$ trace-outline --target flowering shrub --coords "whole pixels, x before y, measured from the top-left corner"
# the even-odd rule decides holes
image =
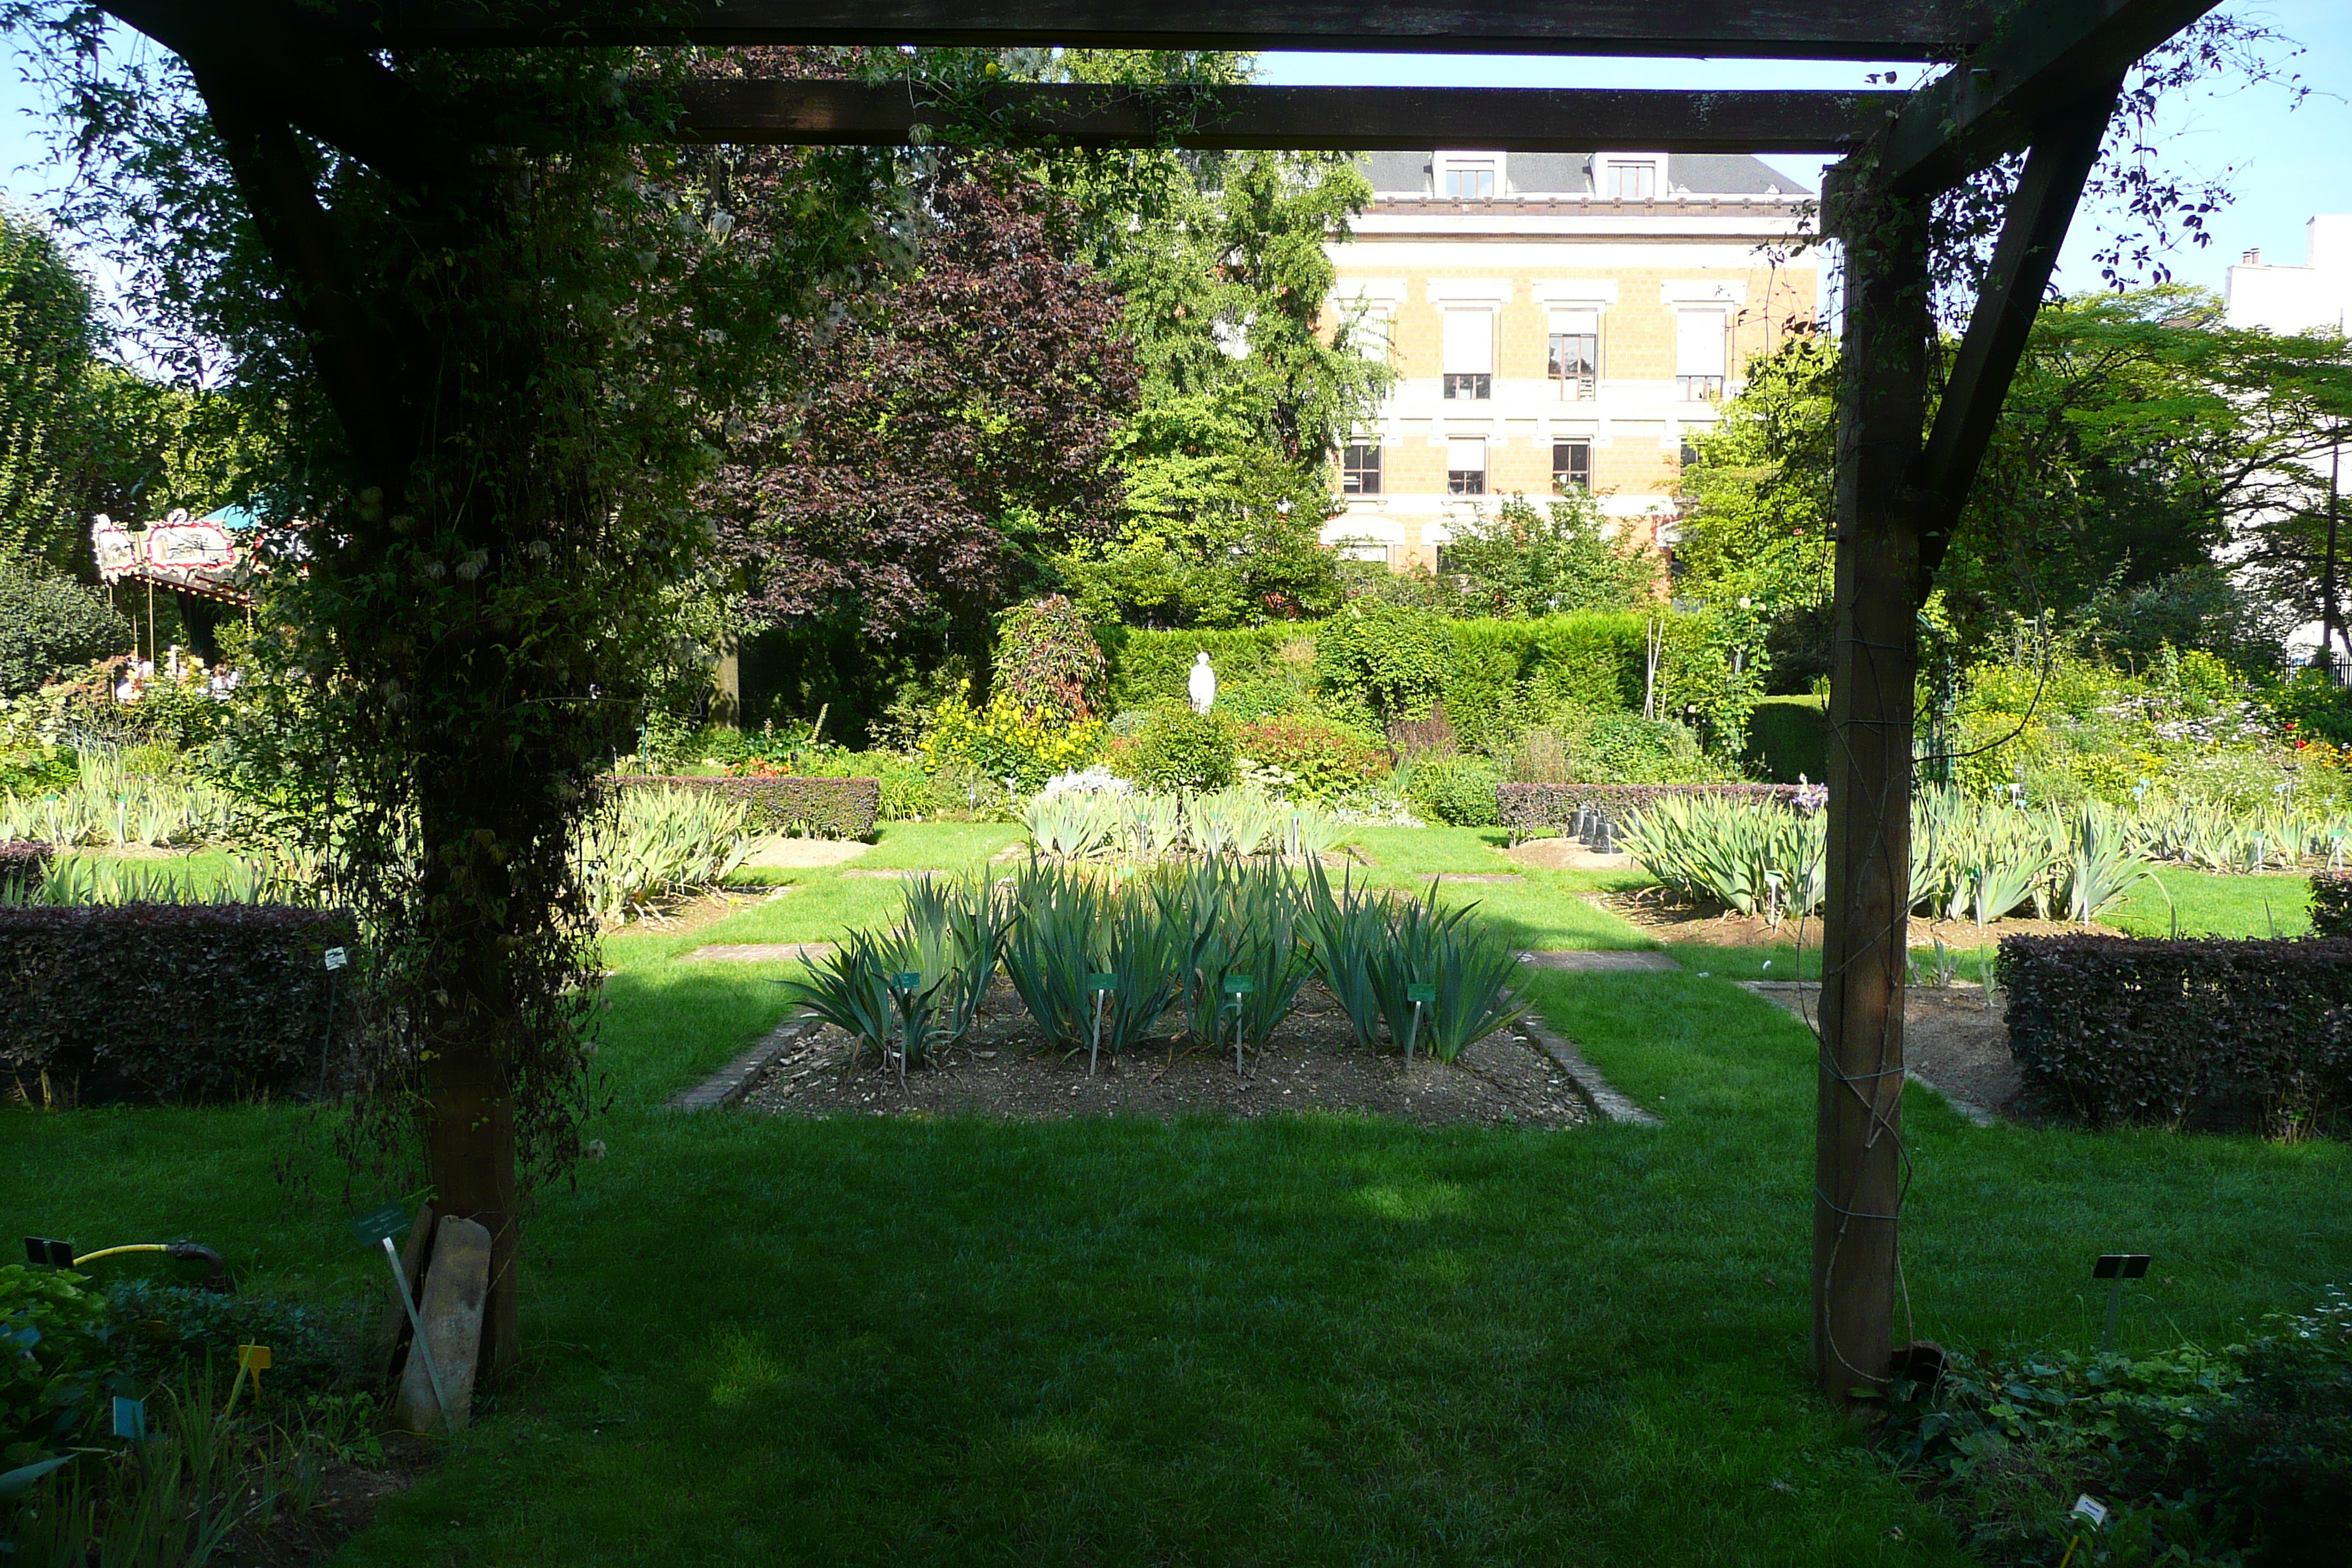
[[[1133,787],[1129,782],[1104,766],[1099,764],[1059,774],[1046,781],[1037,793],[1043,796],[1067,793],[1124,795],[1130,793]]]
[[[936,769],[961,763],[993,781],[1009,781],[1015,793],[1033,794],[1049,778],[1089,764],[1101,756],[1105,726],[1098,721],[1065,721],[1029,710],[1000,694],[982,710],[968,706],[969,682],[932,710],[921,748],[928,765]]]
[[[2120,671],[2060,649],[2045,658],[2032,655],[1981,664],[1966,671],[1949,738],[1953,782],[1979,797],[2021,784],[2028,804],[2074,805],[2095,799],[2116,805],[2147,805],[2163,799],[2208,804],[2241,812],[2307,804],[2315,808],[2352,799],[2352,778],[2342,751],[2323,737],[2305,734],[2297,713],[2319,713],[2315,699],[2291,685],[2258,690],[2238,680],[2220,661],[2200,652],[2162,656],[2138,674]]]
[[[1415,759],[1402,771],[1401,783],[1405,798],[1421,816],[1444,825],[1469,826],[1498,825],[1497,785],[1502,782],[1499,769],[1488,759],[1477,756],[1429,753]]]
[[[1237,755],[1234,738],[1218,720],[1182,708],[1159,710],[1133,739],[1113,748],[1113,764],[1147,791],[1169,793],[1221,790],[1235,783]]]
[[[1055,595],[1009,610],[1000,619],[999,639],[994,660],[995,690],[1024,709],[1068,721],[1086,721],[1103,710],[1107,669],[1105,657],[1086,619],[1066,595]]]
[[[1389,759],[1377,746],[1341,726],[1304,716],[1266,717],[1238,727],[1234,740],[1242,755],[1258,766],[1281,770],[1292,779],[1287,793],[1294,798],[1320,803],[1335,800],[1389,773]]]

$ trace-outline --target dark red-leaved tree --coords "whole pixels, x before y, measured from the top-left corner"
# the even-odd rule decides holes
[[[954,154],[923,193],[916,266],[880,302],[846,297],[795,328],[799,381],[740,427],[709,495],[722,550],[743,572],[751,616],[759,624],[854,626],[869,639],[971,625],[1018,595],[1043,553],[1113,531],[1120,479],[1109,458],[1114,435],[1137,403],[1137,375],[1119,323],[1119,301],[1096,272],[1076,259],[1076,209],[1003,161]]]

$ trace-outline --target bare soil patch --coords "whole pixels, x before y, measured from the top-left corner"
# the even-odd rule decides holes
[[[1981,988],[1909,986],[1905,989],[1904,1050],[1906,1071],[1950,1099],[2011,1120],[2037,1120],[2023,1100],[2021,1079],[2010,1047],[2005,1015],[2005,994],[1996,990],[1989,1011]],[[1819,1017],[1819,983],[1746,983],[1754,990],[1813,1025]]]
[[[843,864],[866,854],[873,846],[861,842],[778,836],[768,841],[746,858],[746,866],[782,868],[816,868]]]
[[[625,927],[607,927],[611,930],[658,931],[671,934],[691,933],[715,924],[751,906],[784,896],[793,890],[789,886],[751,890],[719,889],[690,897],[665,900],[652,914],[629,921]]]
[[[438,1455],[421,1442],[396,1436],[386,1441],[385,1466],[379,1468],[331,1464],[321,1475],[316,1506],[300,1515],[283,1506],[267,1531],[248,1527],[233,1532],[224,1543],[222,1560],[246,1568],[311,1568],[332,1558],[343,1543],[364,1528],[380,1504],[410,1488],[420,1474],[435,1463]]]
[[[1801,921],[1785,917],[1776,928],[1759,916],[1738,914],[1715,902],[1683,903],[1664,889],[1653,887],[1627,891],[1581,894],[1586,901],[1663,942],[1700,942],[1727,947],[1820,945],[1822,927],[1818,915]],[[1979,926],[1972,921],[1931,921],[1915,915],[1910,919],[1907,942],[1910,948],[1930,948],[1939,940],[1949,949],[1963,950],[1992,945],[2009,935],[2121,934],[2110,927],[2016,918],[2000,920]]]
[[[1509,859],[1523,866],[1552,869],[1631,869],[1634,865],[1630,854],[1596,852],[1568,837],[1534,839],[1501,852]]]
[[[1122,1059],[1102,1058],[1097,1076],[1089,1079],[1085,1051],[1067,1056],[1048,1047],[1008,984],[998,983],[968,1041],[909,1078],[903,1092],[894,1073],[856,1058],[852,1037],[829,1026],[803,1037],[751,1088],[743,1102],[755,1110],[811,1116],[978,1114],[1021,1121],[1118,1114],[1165,1119],[1200,1113],[1250,1117],[1315,1110],[1370,1112],[1430,1126],[1466,1123],[1563,1128],[1592,1120],[1591,1110],[1560,1064],[1515,1027],[1488,1037],[1450,1067],[1423,1055],[1409,1062],[1392,1049],[1372,1054],[1356,1047],[1346,1018],[1328,994],[1310,983],[1296,1013],[1237,1076],[1232,1052],[1182,1046],[1161,1033]],[[1171,1035],[1181,1025],[1173,1014],[1160,1020]]]

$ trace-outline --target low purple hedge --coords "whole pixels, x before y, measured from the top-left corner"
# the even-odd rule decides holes
[[[356,966],[331,973],[323,965],[326,950],[356,942],[350,912],[276,904],[133,905],[26,905],[0,907],[0,1079],[37,1103],[219,1100],[310,1091],[320,1079],[322,1053],[341,1045],[359,1015],[348,993]]]
[[[711,777],[688,775],[621,775],[606,781],[618,789],[660,785],[700,791],[745,804],[749,808],[749,826],[758,833],[776,833],[797,829],[823,838],[865,839],[873,834],[882,803],[878,779],[794,776]]]
[[[1794,806],[1801,786],[1793,784],[1535,784],[1506,782],[1496,787],[1499,819],[1515,842],[1541,831],[1564,829],[1572,825],[1580,808],[1591,806],[1619,823],[1645,805],[1665,796],[1708,795]]]
[[[2352,871],[2324,870],[2312,873],[2309,878],[2309,910],[2313,933],[2320,937],[2352,938]]]
[[[2146,1123],[2279,1131],[2296,1124],[2343,1127],[2352,1113],[2352,1051],[2339,1010],[2352,1005],[2352,939],[2151,941],[2092,935],[2004,938],[1999,951],[2011,1050],[2030,1094],[2092,1125]]]
[[[10,840],[0,843],[0,890],[15,887],[27,892],[40,886],[54,854],[54,845],[39,840]]]

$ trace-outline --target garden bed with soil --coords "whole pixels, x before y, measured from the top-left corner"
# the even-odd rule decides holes
[[[1588,903],[1633,925],[1661,942],[1696,942],[1732,947],[1801,945],[1816,949],[1822,942],[1822,921],[1817,915],[1801,921],[1785,916],[1776,927],[1759,916],[1738,914],[1716,902],[1679,902],[1668,889],[1652,887],[1630,891],[1580,894]],[[2105,925],[2008,918],[1979,925],[1971,921],[1932,921],[1915,915],[1910,919],[1907,943],[1913,949],[1931,948],[1938,940],[1955,952],[1993,946],[2009,935],[2121,935]]]
[[[1594,1119],[1563,1067],[1539,1046],[1508,1027],[1473,1045],[1455,1064],[1359,1048],[1346,1017],[1328,994],[1312,983],[1301,993],[1297,1008],[1237,1076],[1232,1052],[1171,1043],[1180,1018],[1171,1012],[1146,1047],[1115,1061],[1106,1056],[1091,1079],[1085,1051],[1068,1055],[1051,1049],[1008,984],[997,983],[967,1040],[900,1082],[870,1058],[858,1061],[851,1037],[829,1026],[807,1033],[776,1058],[743,1098],[751,1109],[797,1115],[978,1114],[1018,1121],[1118,1114],[1166,1119],[1192,1113],[1252,1117],[1313,1110],[1373,1113],[1430,1126],[1464,1124],[1568,1128]]]
[[[2040,1121],[2022,1096],[2021,1078],[2010,1048],[2004,995],[1996,990],[1990,1009],[1981,987],[1911,985],[1905,989],[1904,1037],[1906,1072],[1961,1105],[2013,1121]],[[1742,983],[1817,1027],[1820,1004],[1818,982]]]

